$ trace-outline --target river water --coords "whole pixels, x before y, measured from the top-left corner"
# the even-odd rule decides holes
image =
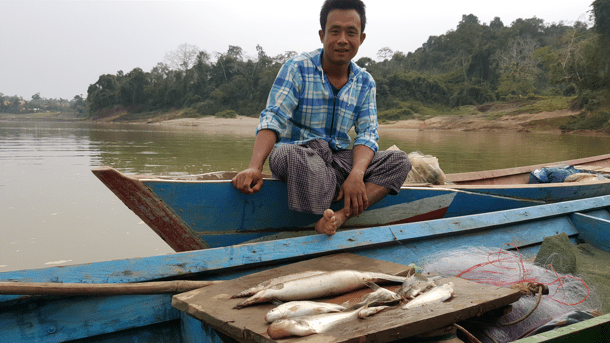
[[[254,140],[254,133],[245,134],[207,133],[199,128],[176,128],[148,125],[47,122],[0,121],[0,272],[6,271],[85,263],[125,258],[150,256],[171,253],[171,249],[99,181],[90,171],[93,167],[110,166],[127,173],[163,175],[182,175],[224,170],[242,170],[248,165]],[[448,173],[504,168],[578,158],[609,153],[610,138],[522,133],[424,131],[397,129],[380,130],[380,149],[395,145],[407,152],[418,150],[437,157],[443,170]]]

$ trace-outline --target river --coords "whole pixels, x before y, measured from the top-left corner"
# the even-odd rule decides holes
[[[126,173],[165,175],[182,175],[224,170],[242,170],[248,165],[254,140],[254,133],[245,134],[207,133],[200,129],[178,128],[151,125],[45,122],[0,121],[0,272],[14,270],[38,268],[171,253],[171,249],[101,183],[90,171],[93,167],[110,166]],[[382,129],[380,133],[380,149],[395,145],[407,152],[418,150],[438,158],[443,171],[450,173],[504,168],[585,157],[609,153],[610,137],[597,137],[524,133],[421,131],[398,129]]]

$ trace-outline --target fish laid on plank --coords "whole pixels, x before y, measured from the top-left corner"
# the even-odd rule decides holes
[[[327,273],[327,271],[306,271],[304,272],[291,274],[270,279],[260,283],[239,293],[232,296],[231,298],[248,297],[253,295],[266,288],[285,282],[307,277]]]
[[[429,304],[442,302],[452,297],[454,293],[454,286],[453,282],[449,282],[440,286],[437,286],[426,292],[420,295],[403,306],[403,309],[410,309],[419,307],[424,306]]]
[[[306,336],[318,333],[323,333],[328,331],[333,327],[339,324],[354,320],[359,317],[361,310],[359,309],[347,312],[329,313],[310,316],[298,317],[287,319],[276,320],[268,327],[267,332],[270,338],[275,339],[283,338],[293,336]],[[363,312],[363,316],[377,313],[389,307],[382,306],[378,309],[373,307],[364,309],[369,311]]]
[[[362,319],[378,313],[386,309],[391,308],[391,306],[383,305],[382,306],[368,307],[359,310],[358,313],[358,317]]]
[[[339,312],[344,310],[347,308],[341,305],[329,303],[309,301],[292,301],[282,304],[269,311],[265,316],[265,320],[270,323],[280,319],[285,319],[295,317],[315,315],[334,312]]]
[[[401,288],[398,292],[398,294],[406,298],[414,298],[420,294],[437,285],[435,279],[430,279],[420,274],[414,274],[406,279]]]
[[[372,282],[367,282],[364,283],[369,287],[374,290],[374,292],[363,295],[360,302],[359,302],[350,307],[352,308],[356,308],[364,306],[372,306],[372,307],[384,304],[400,301],[403,298],[397,293],[381,287]],[[349,302],[347,302],[342,305],[349,305]]]
[[[334,296],[344,294],[365,287],[365,281],[377,282],[384,281],[398,282],[400,283],[404,282],[405,277],[373,272],[364,272],[349,270],[340,270],[289,281],[264,289],[251,297],[237,304],[234,308],[240,308],[254,304],[268,302],[275,299],[283,301],[309,300],[318,298]]]

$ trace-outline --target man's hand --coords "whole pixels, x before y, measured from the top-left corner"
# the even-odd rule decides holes
[[[259,191],[263,184],[263,179],[261,171],[254,168],[249,168],[236,175],[232,180],[232,185],[236,188],[241,192],[247,194],[253,194]]]
[[[359,216],[369,205],[369,203],[363,178],[363,173],[355,171],[352,171],[346,180],[342,185],[337,200],[344,199],[344,207],[343,209],[345,216],[349,218],[355,216]]]

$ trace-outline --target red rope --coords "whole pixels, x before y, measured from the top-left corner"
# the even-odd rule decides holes
[[[553,295],[548,295],[549,298],[561,304],[572,306],[577,305],[583,302],[588,298],[590,291],[586,283],[580,278],[569,275],[561,276],[561,278],[551,264],[547,265],[547,270],[551,269],[557,278],[553,281],[548,283],[542,283],[536,278],[525,277],[533,271],[525,268],[525,264],[517,246],[511,243],[504,243],[500,248],[498,252],[492,253],[488,255],[487,262],[477,264],[459,273],[456,277],[462,277],[463,279],[473,281],[479,283],[491,284],[499,287],[512,285],[522,283],[536,283],[549,286],[558,283],[559,284]],[[573,279],[581,282],[587,291],[587,295],[581,301],[572,304],[568,304],[555,298],[561,287],[565,298],[565,290],[564,285],[567,279]],[[514,281],[505,281],[487,278],[467,278],[463,275],[470,273],[488,274],[503,275],[507,275],[503,272],[494,270],[477,270],[489,266],[502,270],[518,270],[518,280]],[[503,250],[505,245],[510,245],[517,251],[517,255]],[[517,264],[517,267],[512,267],[511,264]]]

